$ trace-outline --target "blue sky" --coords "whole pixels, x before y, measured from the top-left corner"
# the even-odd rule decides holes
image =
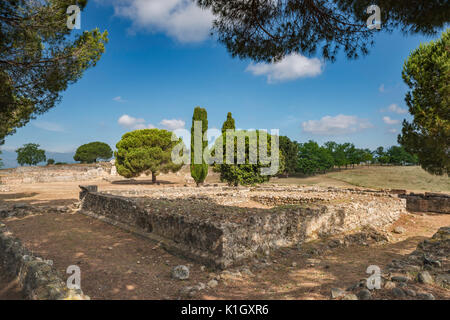
[[[104,54],[97,66],[87,71],[81,80],[64,91],[62,102],[53,109],[17,131],[15,135],[8,137],[2,149],[11,150],[29,142],[38,143],[46,150],[56,152],[73,152],[79,145],[93,141],[104,141],[114,147],[125,132],[142,127],[154,127],[172,129],[184,126],[189,129],[193,108],[199,106],[207,108],[210,127],[220,128],[228,112],[232,112],[238,128],[280,129],[280,133],[300,142],[312,139],[322,143],[329,140],[354,142],[358,147],[374,148],[396,144],[396,139],[401,127],[401,120],[410,117],[406,112],[404,96],[407,89],[401,78],[402,65],[409,53],[421,43],[433,39],[421,36],[405,36],[399,33],[379,33],[369,55],[352,62],[341,55],[335,63],[324,62],[318,57],[291,56],[277,65],[263,65],[232,58],[223,46],[207,35],[211,16],[190,4],[187,0],[92,0],[82,14],[81,31],[98,27],[109,32],[109,41]]]

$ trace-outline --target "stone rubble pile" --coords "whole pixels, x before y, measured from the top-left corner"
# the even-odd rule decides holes
[[[331,299],[356,300],[369,300],[380,296],[384,298],[399,299],[435,300],[436,298],[432,293],[428,292],[434,287],[439,287],[445,290],[450,290],[450,227],[441,227],[435,235],[431,238],[419,243],[416,250],[402,259],[392,261],[388,266],[387,273],[382,274],[382,279],[381,289],[369,290],[367,286],[367,279],[363,279],[345,290],[338,288],[332,288],[331,293]]]

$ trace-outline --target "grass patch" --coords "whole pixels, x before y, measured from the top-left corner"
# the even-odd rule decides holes
[[[347,170],[327,174],[328,177],[358,186],[379,189],[404,189],[414,191],[449,192],[450,192],[450,180],[448,176],[435,176],[428,173],[418,166],[406,167],[399,166],[393,167],[384,167],[379,166],[375,167],[370,167]]]
[[[339,182],[345,186],[345,184],[374,189],[405,189],[409,191],[424,192],[450,192],[450,180],[448,176],[436,176],[428,173],[418,166],[373,166],[369,167],[361,167],[338,171],[306,178],[298,178],[278,179],[275,183],[286,184],[311,185],[330,186],[339,186]]]

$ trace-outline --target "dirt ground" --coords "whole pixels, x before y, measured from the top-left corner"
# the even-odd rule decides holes
[[[177,299],[186,297],[180,295],[181,288],[207,282],[218,275],[218,271],[205,269],[200,265],[167,253],[155,243],[89,217],[77,213],[67,214],[46,213],[22,218],[10,218],[3,221],[12,232],[30,249],[37,255],[52,260],[64,279],[69,275],[64,274],[68,266],[77,265],[82,269],[82,290],[93,299]],[[332,287],[346,288],[368,276],[365,272],[369,265],[378,265],[382,269],[394,259],[398,259],[414,250],[419,242],[433,235],[440,227],[450,225],[450,215],[424,214],[406,214],[393,226],[403,226],[407,231],[400,235],[393,235],[395,241],[385,245],[359,246],[331,249],[316,255],[305,255],[309,245],[299,248],[287,248],[277,251],[265,259],[266,266],[261,268],[261,261],[250,262],[247,266],[252,273],[226,274],[215,288],[203,290],[190,298],[199,299],[328,299]],[[0,201],[53,205],[71,204],[78,199],[79,184],[98,184],[100,189],[125,189],[127,184],[112,184],[106,181],[92,181],[81,183],[60,183],[19,186],[9,192],[0,194]],[[21,296],[16,284],[0,277],[0,299],[16,299]],[[189,281],[172,280],[171,269],[180,264],[189,265],[191,273]],[[427,291],[442,299],[450,299],[450,293],[437,287],[428,287]],[[154,187],[143,182],[129,186],[134,189]]]

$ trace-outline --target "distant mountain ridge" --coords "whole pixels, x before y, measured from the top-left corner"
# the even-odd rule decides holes
[[[8,168],[14,168],[19,166],[16,160],[17,156],[16,152],[12,151],[2,150],[2,152],[0,155],[1,160],[5,166],[1,167],[5,169]],[[65,153],[52,152],[46,151],[46,155],[47,159],[53,158],[56,162],[59,162],[72,163],[76,163],[73,158],[75,152]],[[45,163],[44,162],[39,164],[40,165],[44,165]]]

